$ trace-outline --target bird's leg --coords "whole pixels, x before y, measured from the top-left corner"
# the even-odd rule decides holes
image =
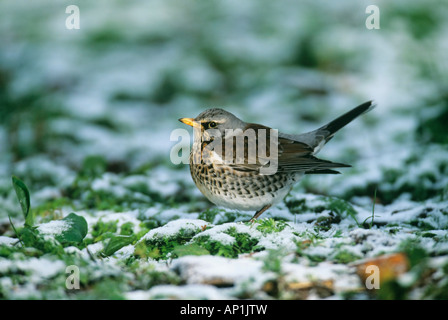
[[[264,207],[257,211],[251,219],[250,222],[254,223],[256,219],[264,212],[272,206],[270,204],[265,206]]]

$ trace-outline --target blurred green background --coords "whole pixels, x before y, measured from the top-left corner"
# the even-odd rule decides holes
[[[211,1],[32,1],[2,0],[0,6],[0,196],[3,201],[2,217],[16,212],[10,181],[11,174],[17,174],[29,185],[37,205],[56,200],[83,208],[101,206],[101,200],[85,194],[91,187],[91,181],[106,172],[121,175],[145,174],[155,184],[141,191],[153,200],[172,205],[203,199],[197,193],[184,190],[193,188],[186,165],[174,166],[169,162],[169,152],[174,143],[169,140],[171,130],[184,127],[176,120],[180,117],[193,117],[208,107],[223,107],[248,121],[262,123],[289,133],[301,133],[319,126],[362,102],[372,99],[377,100],[378,108],[341,131],[322,153],[323,158],[351,163],[355,167],[340,177],[311,177],[300,187],[308,191],[352,198],[370,196],[378,189],[378,200],[388,204],[404,194],[416,201],[445,196],[447,183],[448,103],[448,9],[445,1],[328,1],[215,0]],[[365,27],[367,5],[376,4],[380,10],[380,30],[370,30]],[[66,28],[66,7],[73,4],[80,8],[80,30]]]
[[[192,298],[294,299],[313,298],[446,299],[448,266],[448,2],[444,0],[413,1],[399,0],[341,1],[203,0],[96,1],[0,0],[0,263],[0,299],[45,299]],[[215,208],[193,184],[187,164],[172,165],[169,151],[178,141],[170,141],[170,133],[177,128],[191,129],[176,120],[181,117],[194,117],[209,107],[222,107],[249,122],[261,123],[291,134],[313,130],[354,107],[373,98],[379,106],[341,130],[319,154],[320,158],[352,164],[339,175],[311,175],[297,184],[284,201],[267,211],[257,225],[244,224],[253,214]],[[410,271],[387,283],[378,293],[362,290],[365,284],[355,276],[353,262],[398,252],[407,255]],[[22,228],[24,220],[10,177],[17,176],[29,187],[35,224]],[[81,270],[81,291],[66,290],[66,265],[78,265]],[[67,6],[78,5],[80,12],[80,29],[66,29]],[[379,29],[366,29],[367,7],[375,4],[380,10]],[[229,283],[214,282],[207,286],[189,286],[192,277],[201,285],[207,272],[214,271],[218,279],[230,279]],[[301,285],[305,275],[314,282],[307,292],[287,289],[289,281]],[[184,260],[175,258],[199,252],[205,256]],[[54,230],[61,223],[70,223],[70,229]],[[387,271],[404,265],[391,263],[382,270]],[[67,240],[74,230],[79,235],[72,243]]]

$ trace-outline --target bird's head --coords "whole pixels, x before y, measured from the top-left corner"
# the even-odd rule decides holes
[[[195,129],[199,130],[202,137],[202,140],[207,141],[212,140],[213,136],[220,135],[220,137],[226,137],[226,130],[244,129],[247,124],[235,116],[231,113],[219,108],[213,108],[204,111],[195,118],[183,118],[179,119],[179,121],[186,124],[191,126]]]

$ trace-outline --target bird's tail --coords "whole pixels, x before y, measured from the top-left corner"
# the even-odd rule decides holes
[[[313,154],[318,153],[323,146],[333,137],[336,132],[362,114],[371,110],[377,105],[373,100],[364,103],[356,107],[332,121],[316,130],[303,134],[292,137],[292,139],[308,144],[309,146],[313,148]]]
[[[359,116],[371,110],[376,107],[376,103],[372,100],[364,103],[356,107],[344,114],[322,127],[315,131],[320,132],[325,132],[325,138],[326,142],[330,140],[336,132],[345,126]]]

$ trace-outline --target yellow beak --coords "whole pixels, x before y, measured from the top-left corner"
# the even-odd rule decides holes
[[[183,123],[193,127],[194,126],[200,123],[195,124],[195,119],[193,118],[180,118],[179,121]]]

